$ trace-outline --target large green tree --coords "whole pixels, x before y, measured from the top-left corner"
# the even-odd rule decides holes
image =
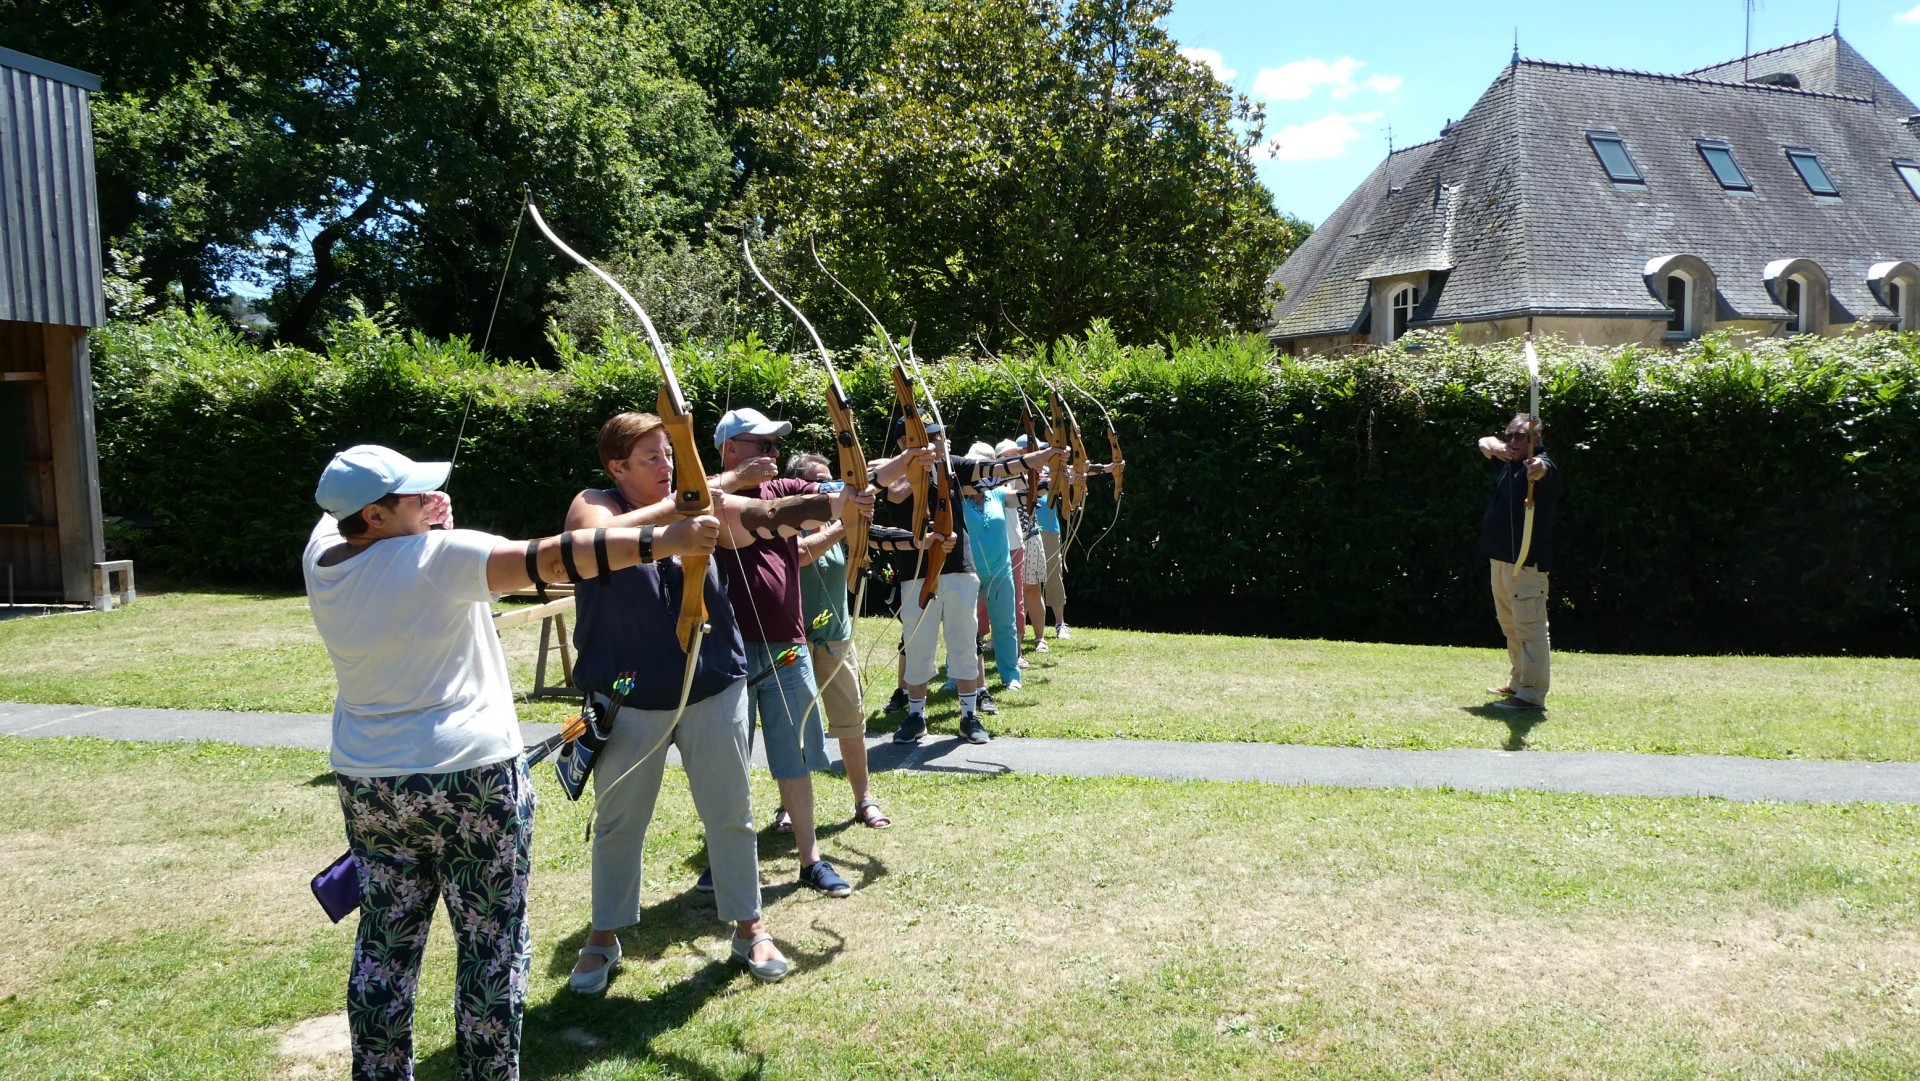
[[[1169,0],[969,0],[934,6],[911,17],[890,59],[871,72],[860,89],[829,86],[790,96],[755,120],[767,150],[792,164],[757,181],[750,195],[793,275],[805,279],[805,239],[815,235],[828,264],[893,325],[915,320],[929,350],[959,346],[971,333],[1003,333],[1002,312],[1036,338],[1049,340],[1105,319],[1124,340],[1213,333],[1257,326],[1267,315],[1266,277],[1305,233],[1278,213],[1252,170],[1251,153],[1261,137],[1262,111],[1180,53],[1161,25]],[[838,330],[851,333],[859,322],[816,280],[810,290],[817,307],[838,313]]]
[[[103,222],[110,244],[138,256],[155,287],[194,300],[215,298],[235,279],[269,286],[283,337],[303,337],[352,298],[398,307],[402,321],[433,333],[476,332],[487,323],[525,184],[582,248],[601,253],[697,231],[729,194],[731,155],[706,93],[679,74],[664,32],[634,11],[571,0],[231,0],[221,3],[26,3],[15,3],[0,26],[10,44],[103,75],[103,92],[95,101]],[[509,352],[537,351],[543,309],[563,268],[541,246],[528,244],[511,275],[496,340]]]

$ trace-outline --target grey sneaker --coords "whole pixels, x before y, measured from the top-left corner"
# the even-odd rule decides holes
[[[918,744],[927,733],[927,723],[923,713],[910,713],[900,724],[892,738],[892,743],[907,745]]]
[[[979,712],[986,715],[997,715],[999,711],[998,707],[991,697],[988,691],[983,688],[977,694],[977,707]]]
[[[991,740],[991,735],[974,713],[963,714],[959,727],[960,736],[971,744],[985,744]]]

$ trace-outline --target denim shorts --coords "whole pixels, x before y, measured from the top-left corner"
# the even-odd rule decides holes
[[[791,666],[773,669],[771,674],[748,687],[750,718],[759,720],[769,770],[776,780],[796,779],[830,767],[820,715],[816,707],[817,691],[808,650],[804,643],[763,643],[744,642],[750,680],[769,670],[774,657],[792,645],[798,645],[798,658]]]

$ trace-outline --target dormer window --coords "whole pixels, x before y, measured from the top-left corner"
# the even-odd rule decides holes
[[[1685,340],[1694,336],[1690,323],[1690,282],[1684,274],[1676,273],[1666,277],[1666,302],[1672,310],[1668,325],[1667,336],[1670,340]]]
[[[1792,313],[1787,328],[1788,333],[1799,334],[1807,332],[1807,326],[1804,282],[1798,277],[1789,277],[1784,284],[1784,296],[1782,305]]]
[[[1409,285],[1401,288],[1393,294],[1391,305],[1392,339],[1397,341],[1406,333],[1420,300],[1420,290],[1415,286]]]
[[[1589,143],[1610,180],[1619,183],[1644,184],[1644,178],[1628,151],[1621,136],[1611,132],[1590,132],[1586,132]]]
[[[1898,174],[1916,199],[1920,201],[1920,162],[1896,159],[1892,163]]]
[[[1869,269],[1867,281],[1871,292],[1892,313],[1895,330],[1912,331],[1920,327],[1920,267],[1909,261],[1890,261],[1876,264]]]
[[[1735,191],[1752,191],[1752,184],[1734,158],[1730,145],[1724,142],[1703,140],[1696,143],[1698,150],[1723,189]]]
[[[1788,147],[1785,153],[1798,172],[1809,191],[1816,195],[1827,196],[1839,196],[1839,191],[1814,152],[1806,149]]]
[[[1764,280],[1775,302],[1788,313],[1785,329],[1786,334],[1825,334],[1830,321],[1831,291],[1829,275],[1816,261],[1804,258],[1791,258],[1772,261],[1765,267]]]

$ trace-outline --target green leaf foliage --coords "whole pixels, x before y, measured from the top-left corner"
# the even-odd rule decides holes
[[[1005,316],[1043,342],[1106,320],[1124,342],[1150,341],[1167,334],[1211,335],[1253,328],[1267,317],[1267,276],[1307,234],[1302,224],[1277,215],[1249,157],[1261,136],[1262,112],[1184,56],[1161,26],[1168,0],[978,0],[930,6],[908,18],[895,50],[856,86],[824,85],[751,114],[767,155],[781,164],[750,192],[750,202],[771,228],[770,259],[803,252],[814,235],[829,266],[898,333],[913,319],[925,352],[952,352],[977,333],[1001,335]],[[797,298],[837,330],[864,334],[863,317],[823,283],[803,255],[783,259],[807,285]]]
[[[1111,411],[1129,463],[1117,516],[1108,481],[1098,477],[1068,559],[1075,620],[1143,627],[1412,642],[1486,643],[1496,635],[1476,536],[1493,475],[1473,445],[1525,406],[1525,377],[1515,342],[1477,348],[1425,333],[1369,355],[1331,359],[1274,358],[1258,338],[1218,338],[1131,348],[1102,326],[1043,355],[953,356],[926,369],[958,445],[1015,434],[1023,395],[1044,396],[1041,375],[1064,388],[1096,460],[1106,458],[1102,414],[1077,386]],[[1697,343],[1679,352],[1545,344],[1542,404],[1548,447],[1565,478],[1553,579],[1554,635],[1561,646],[1622,651],[1916,653],[1920,639],[1914,608],[1920,572],[1920,337],[1883,333],[1843,339]],[[518,537],[552,532],[577,489],[604,484],[592,446],[598,424],[621,408],[651,408],[658,380],[642,341],[614,331],[590,354],[556,331],[557,371],[488,362],[462,340],[437,341],[360,314],[333,327],[321,351],[253,348],[203,313],[105,327],[96,340],[96,386],[105,509],[146,527],[135,555],[154,569],[198,579],[297,581],[297,552],[316,515],[310,486],[332,451],[357,442],[383,442],[418,458],[446,459],[466,421],[450,489],[461,524]],[[703,430],[728,406],[751,405],[797,425],[791,449],[830,450],[818,358],[772,351],[753,335],[731,344],[681,348],[675,366]],[[837,358],[870,454],[878,456],[893,402],[885,369],[864,346]]]

